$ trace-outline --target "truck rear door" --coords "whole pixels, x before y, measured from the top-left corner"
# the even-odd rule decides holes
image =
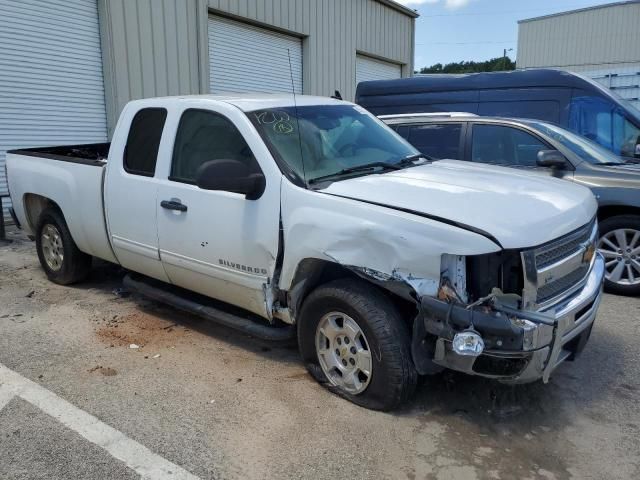
[[[206,109],[184,108],[177,112],[171,112],[170,129],[176,132],[170,161],[164,166],[166,177],[159,182],[157,207],[159,247],[163,265],[171,282],[184,288],[230,303],[266,317],[270,315],[270,307],[265,300],[265,288],[272,281],[278,249],[280,216],[280,187],[281,175],[274,173],[271,165],[264,165],[268,152],[244,113],[235,107],[222,103]],[[196,184],[196,174],[201,165],[212,160],[235,160],[247,165],[252,173],[263,173],[266,178],[266,189],[258,200],[248,200],[241,194],[224,191],[202,190]]]
[[[114,252],[120,264],[126,268],[163,281],[169,281],[161,264],[158,243],[156,211],[158,183],[155,178],[157,159],[167,115],[167,109],[158,107],[137,109],[129,106],[122,114],[111,147],[105,183],[105,204],[109,232]]]

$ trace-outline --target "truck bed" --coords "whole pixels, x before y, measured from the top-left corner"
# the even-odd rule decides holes
[[[15,214],[26,233],[36,236],[38,217],[48,202],[53,202],[63,214],[72,236],[79,249],[88,254],[112,262],[116,261],[111,248],[107,232],[104,209],[103,184],[110,143],[78,145],[13,150],[7,152],[7,168],[9,189]]]
[[[98,143],[94,144],[88,144],[48,147],[21,149],[8,151],[7,153],[25,156],[37,157],[83,164],[89,165],[102,166],[106,163],[110,147],[110,143]]]

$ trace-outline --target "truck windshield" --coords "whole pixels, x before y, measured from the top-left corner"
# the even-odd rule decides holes
[[[274,155],[285,164],[307,183],[311,183],[325,177],[334,180],[353,175],[372,173],[378,168],[383,169],[387,165],[389,170],[408,166],[407,160],[420,157],[419,152],[393,131],[360,107],[351,105],[321,105],[317,106],[283,107],[248,112],[249,117]],[[364,166],[372,166],[369,168],[358,168]]]
[[[596,143],[581,136],[575,134],[569,131],[551,124],[532,121],[527,123],[566,147],[583,160],[593,164],[611,165],[616,164],[624,164],[625,161],[607,149]]]

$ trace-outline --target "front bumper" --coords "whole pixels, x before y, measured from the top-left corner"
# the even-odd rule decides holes
[[[424,374],[431,373],[442,367],[495,379],[507,383],[529,383],[540,379],[547,382],[553,370],[566,360],[572,360],[580,353],[588,341],[601,299],[605,267],[603,258],[598,254],[592,264],[584,285],[571,296],[538,312],[508,309],[499,306],[468,310],[465,306],[450,304],[428,296],[422,299],[420,316],[414,324],[412,350],[414,361],[419,372]],[[460,356],[452,350],[452,341],[455,333],[472,327],[480,333],[485,341],[486,349],[479,357]]]

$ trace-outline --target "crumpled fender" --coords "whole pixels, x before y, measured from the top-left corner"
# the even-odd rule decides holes
[[[494,242],[479,234],[448,224],[395,209],[331,195],[318,191],[302,189],[284,180],[282,184],[282,220],[285,251],[279,285],[279,289],[287,291],[291,289],[296,270],[301,261],[312,258],[334,262],[357,271],[362,276],[368,276],[382,283],[386,280],[402,281],[411,286],[419,299],[424,295],[436,296],[440,281],[442,254],[465,255],[476,255],[494,252],[500,249]]]

